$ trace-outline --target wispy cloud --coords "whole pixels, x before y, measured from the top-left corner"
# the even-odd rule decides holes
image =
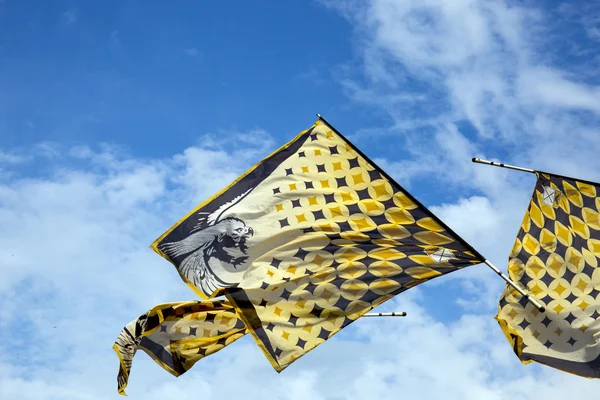
[[[65,25],[70,26],[77,24],[79,20],[79,15],[77,10],[75,9],[69,9],[64,11],[61,15],[62,20]]]
[[[200,55],[200,51],[196,48],[195,47],[193,48],[187,48],[183,50],[184,53],[191,57],[197,57]]]

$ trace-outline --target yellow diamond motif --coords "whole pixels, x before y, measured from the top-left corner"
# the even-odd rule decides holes
[[[580,278],[579,281],[575,287],[579,289],[579,290],[583,292],[587,287],[588,285],[584,280]]]
[[[340,162],[334,162],[333,165],[333,170],[335,171],[339,170],[343,170],[342,164],[341,160]]]
[[[309,170],[308,166],[302,166],[301,168],[303,173],[308,173],[309,171]]]
[[[286,340],[289,338],[289,333],[284,331],[281,336]]]
[[[299,300],[294,304],[296,305],[302,308],[303,308],[306,303],[306,300],[302,299],[300,300]]]
[[[296,183],[292,183],[294,184],[289,184],[289,187],[291,191],[292,191],[297,189]]]
[[[389,198],[390,194],[387,189],[385,183],[383,183],[376,185],[372,186],[374,191],[375,191],[375,198],[379,199],[380,197],[384,197]]]
[[[295,274],[297,270],[297,267],[296,267],[292,265],[291,265],[285,270],[290,273]]]
[[[283,310],[276,306],[274,311],[274,315],[275,314],[278,316],[280,316],[282,311],[283,311]]]
[[[507,315],[512,319],[514,319],[518,314],[518,312],[513,308],[511,308],[511,310]]]
[[[330,188],[330,185],[328,180],[322,180],[320,181],[321,187],[322,188]]]
[[[559,328],[558,327],[554,333],[559,336],[564,332]]]
[[[276,211],[278,212],[283,210],[283,206],[282,204],[278,204],[277,206],[276,204]]]
[[[584,301],[586,300],[582,300],[580,304],[578,306],[582,311],[586,311],[584,310],[590,305]]]
[[[364,183],[364,181],[362,173],[357,173],[359,174],[352,174],[352,177],[355,185],[357,185],[361,183]]]
[[[528,234],[526,234],[523,240],[523,247],[528,253],[532,255],[536,255],[539,251],[540,249],[540,245],[538,241],[532,236]]]
[[[333,138],[333,132],[331,131],[327,131],[326,134],[327,138]]]
[[[534,331],[532,335],[536,340],[540,335],[540,333],[538,331]]]
[[[298,223],[306,222],[307,220],[304,214],[298,214],[300,215],[296,215],[296,220],[297,218]]]
[[[554,231],[555,231],[557,239],[564,245],[569,247],[572,243],[572,235],[568,228],[564,226],[561,222],[557,221],[555,221]]]
[[[581,332],[585,333],[586,329],[587,331],[587,326],[584,324],[583,324],[578,328]]]
[[[315,197],[308,197],[309,206],[312,205],[318,205],[317,198]]]
[[[353,201],[354,200],[351,194],[352,193],[346,192],[342,192],[340,193],[342,201],[345,202]]]
[[[568,289],[566,288],[565,288],[560,281],[554,290],[560,297],[564,291]]]
[[[566,308],[564,308],[564,307],[559,304],[557,306],[552,309],[558,313],[559,313]]]
[[[580,236],[586,240],[590,238],[590,232],[588,227],[585,223],[584,221],[573,215],[569,215],[569,221],[574,231]]]
[[[321,155],[321,151],[322,150],[318,149],[314,151],[315,156],[319,156]]]

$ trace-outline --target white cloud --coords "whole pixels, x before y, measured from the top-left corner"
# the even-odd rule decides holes
[[[194,57],[196,57],[200,55],[200,53],[198,49],[194,47],[195,48],[187,48],[182,51],[189,56]]]
[[[74,9],[70,9],[65,11],[61,15],[63,23],[68,26],[74,25],[78,22],[79,18],[78,11]]]

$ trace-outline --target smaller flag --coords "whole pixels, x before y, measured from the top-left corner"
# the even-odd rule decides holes
[[[600,378],[600,256],[600,184],[540,172],[536,172],[537,180],[533,194],[509,258],[508,270],[511,279],[546,305],[546,312],[541,312],[507,284],[500,299],[496,319],[519,359],[525,364],[536,362],[577,375],[593,378]]]
[[[143,350],[159,365],[174,376],[180,376],[190,369],[199,360],[220,350],[243,336],[247,333],[245,325],[238,317],[234,309],[227,301],[210,300],[167,303],[158,305],[125,326],[118,337],[113,347],[119,358],[120,364],[117,380],[119,394],[125,395],[125,388],[128,382],[134,356],[138,349]]]

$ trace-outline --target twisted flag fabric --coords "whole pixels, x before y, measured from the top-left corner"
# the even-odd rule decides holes
[[[195,293],[204,298],[226,294],[255,340],[276,370],[280,371],[373,308],[405,290],[431,279],[485,260],[479,254],[365,156],[351,143],[320,118],[316,123],[252,168],[225,189],[196,208],[154,242],[152,248],[176,267],[182,279]]]
[[[134,356],[138,349],[143,350],[159,365],[174,376],[180,376],[192,367],[199,360],[218,351],[246,334],[247,330],[231,305],[227,301],[208,300],[168,303],[158,305],[125,326],[119,335],[113,347],[119,358],[120,364],[117,380],[119,393],[125,395],[125,388],[128,382]]]
[[[546,312],[541,313],[507,284],[500,300],[496,319],[519,359],[524,363],[536,362],[581,376],[600,378],[600,370],[600,274],[600,184],[538,172],[537,180],[531,200],[509,257],[509,274],[512,279],[546,305]]]

